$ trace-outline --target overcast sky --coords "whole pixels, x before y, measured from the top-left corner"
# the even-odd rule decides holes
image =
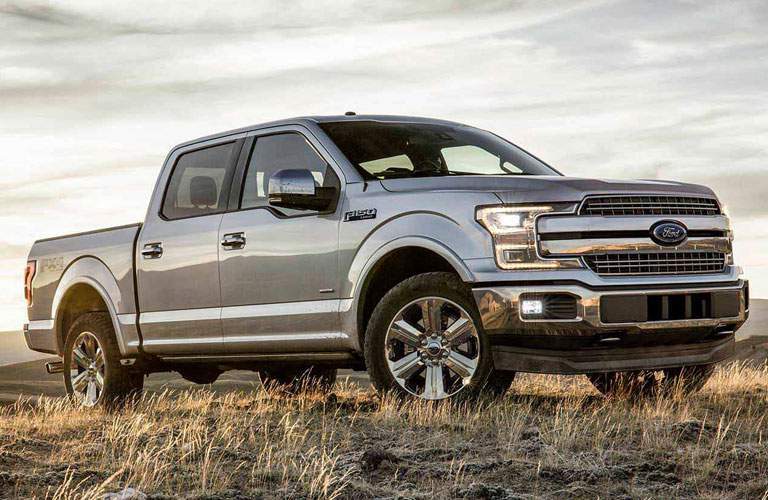
[[[0,1],[0,329],[18,329],[23,322],[22,275],[28,248],[37,238],[142,220],[157,172],[170,146],[188,139],[267,120],[307,114],[369,113],[422,115],[456,120],[496,131],[517,142],[571,176],[674,179],[711,185],[727,205],[736,229],[736,260],[745,267],[756,295],[768,298],[768,4],[764,0],[719,2],[625,1],[461,1],[255,2],[239,0],[224,2],[105,2],[101,0]]]

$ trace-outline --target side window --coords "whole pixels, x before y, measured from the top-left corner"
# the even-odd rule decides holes
[[[180,156],[177,161],[168,184],[162,210],[162,215],[169,219],[176,219],[195,216],[219,213],[226,209],[228,196],[228,187],[233,174],[234,166],[232,155],[235,149],[235,143],[233,142],[186,153]]]
[[[271,176],[279,170],[288,169],[307,169],[313,174],[317,186],[337,185],[339,181],[326,162],[307,141],[303,136],[297,133],[285,133],[257,138],[253,147],[244,183],[241,205],[242,209],[264,206],[268,206],[268,187]],[[283,209],[279,209],[284,212],[292,214],[305,212]]]

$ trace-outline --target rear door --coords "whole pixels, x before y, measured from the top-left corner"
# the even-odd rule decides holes
[[[340,332],[339,307],[338,239],[340,218],[340,203],[324,213],[306,210],[292,210],[270,206],[267,199],[269,180],[272,174],[283,169],[305,169],[311,171],[319,186],[334,186],[341,190],[341,173],[336,171],[314,138],[299,127],[283,127],[253,134],[243,152],[247,161],[243,163],[243,172],[235,183],[241,182],[240,196],[234,201],[236,209],[224,215],[219,235],[221,242],[240,237],[242,245],[222,247],[220,251],[220,264],[222,299],[222,321],[225,350],[235,353],[303,352],[341,350],[348,342],[348,336]]]
[[[158,182],[156,192],[138,241],[137,262],[137,277],[141,332],[145,351],[158,354],[206,354],[220,352],[222,348],[221,314],[221,300],[218,261],[219,242],[218,236],[223,214],[226,210],[237,158],[242,144],[242,138],[212,141],[177,151],[168,161],[166,169]]]

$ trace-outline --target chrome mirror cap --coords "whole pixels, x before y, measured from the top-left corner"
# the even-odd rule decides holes
[[[314,176],[309,170],[299,169],[286,169],[274,173],[269,181],[268,196],[269,204],[278,207],[302,210],[313,210],[322,211],[327,210],[335,199],[336,189],[317,186]]]

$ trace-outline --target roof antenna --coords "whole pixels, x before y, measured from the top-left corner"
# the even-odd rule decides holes
[[[357,114],[353,111],[347,111],[346,113],[345,111],[345,116],[354,116]]]

